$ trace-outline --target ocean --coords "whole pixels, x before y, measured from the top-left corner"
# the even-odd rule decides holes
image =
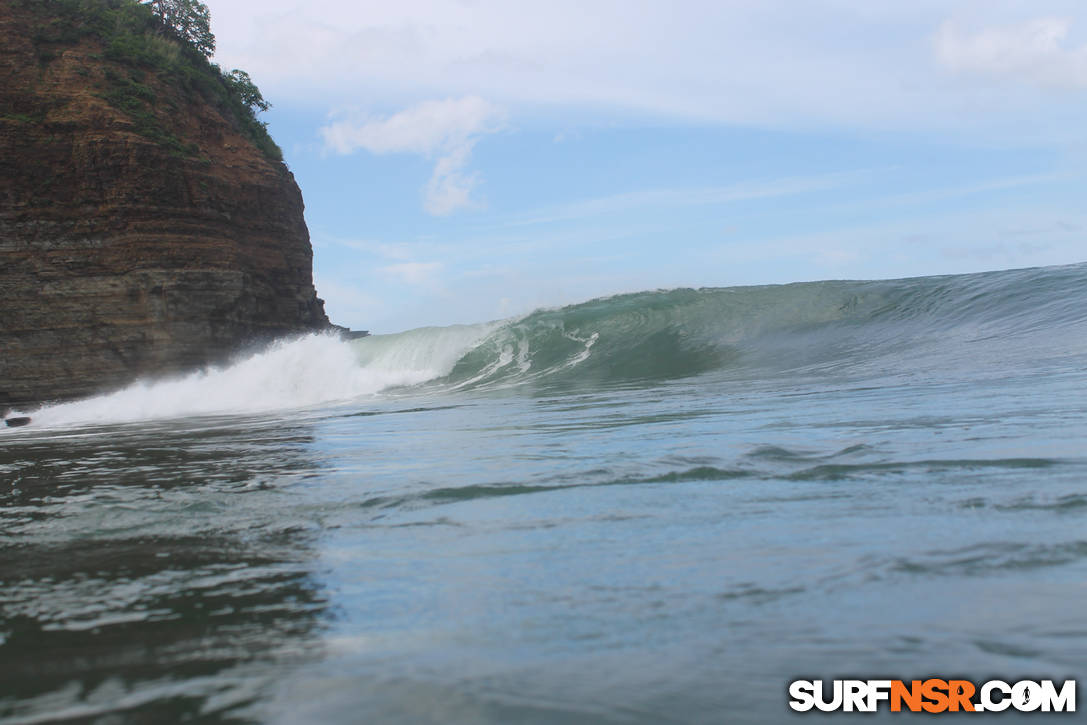
[[[788,684],[795,679],[960,677],[968,680],[1075,679],[1087,662],[1087,266],[1081,265],[887,281],[829,281],[776,286],[654,291],[605,298],[494,323],[416,330],[349,341],[322,334],[281,342],[227,367],[33,412],[30,426],[0,429],[0,722],[705,723],[843,719],[789,710]]]

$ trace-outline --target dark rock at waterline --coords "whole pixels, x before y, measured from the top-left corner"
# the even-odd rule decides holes
[[[352,330],[346,327],[339,325],[330,325],[330,328],[336,332],[342,340],[353,340],[362,338],[370,335],[369,331],[362,331]]]
[[[3,422],[9,427],[19,427],[27,425],[31,422],[31,417],[11,417],[13,418],[8,418]]]
[[[312,254],[300,190],[287,167],[260,149],[246,133],[246,123],[177,73],[151,72],[111,52],[92,24],[80,23],[78,13],[101,4],[27,2],[0,2],[0,200],[0,402],[11,409],[91,395],[122,386],[138,377],[176,373],[226,361],[239,350],[286,335],[325,329],[330,325],[312,281]],[[109,100],[134,90],[155,101],[142,104],[134,120],[127,105]]]

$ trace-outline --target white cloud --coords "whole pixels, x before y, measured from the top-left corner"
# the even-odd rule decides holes
[[[433,100],[422,102],[386,118],[344,119],[327,124],[319,130],[328,149],[344,155],[363,149],[375,154],[398,153],[414,153],[437,158],[432,175],[425,187],[424,206],[427,212],[436,215],[446,215],[458,209],[476,206],[471,194],[478,183],[478,174],[465,171],[472,151],[480,136],[502,130],[505,115],[502,109],[475,95],[457,99]]]
[[[862,170],[810,176],[748,181],[726,186],[649,189],[584,200],[542,210],[510,221],[508,226],[522,226],[551,223],[620,213],[650,207],[714,206],[768,198],[808,194],[864,182],[871,172]]]
[[[966,71],[984,64],[986,48],[1020,47],[1013,66],[1066,86],[1078,76],[1079,43],[1060,33],[1087,25],[1087,4],[1079,0],[1038,0],[995,3],[990,0],[911,0],[907,2],[873,2],[869,0],[687,0],[661,1],[569,0],[529,3],[500,0],[400,0],[394,4],[343,0],[264,0],[256,6],[236,0],[210,0],[224,67],[246,67],[276,102],[334,106],[347,96],[397,108],[422,99],[481,96],[521,116],[560,118],[564,128],[577,128],[585,116],[609,121],[629,115],[656,122],[676,119],[789,127],[837,126],[917,130],[922,126],[965,129],[976,138],[980,127],[995,128],[1011,110],[1021,118],[1037,118],[1037,98],[1007,92],[996,94],[974,74],[965,74],[956,85],[947,83],[945,67],[933,61],[933,34],[949,17],[956,21],[939,32],[947,59]],[[382,127],[383,143],[349,133],[336,143],[426,147],[432,136],[393,135],[393,128]],[[1023,24],[1024,12],[1067,19],[1067,26]],[[1024,124],[1010,122],[1004,128],[1021,137]],[[964,34],[959,27],[996,29]],[[1079,104],[1078,99],[1054,95],[1055,99]]]
[[[384,276],[409,285],[432,288],[437,288],[437,275],[443,269],[443,264],[439,262],[407,262],[379,267],[378,272]]]
[[[446,215],[459,208],[468,208],[478,205],[471,199],[471,194],[478,182],[478,173],[465,173],[465,168],[474,143],[469,140],[452,149],[449,153],[438,159],[431,177],[425,188],[424,208],[428,213],[439,216]]]
[[[412,245],[405,243],[391,243],[362,239],[350,239],[322,236],[314,236],[313,241],[314,247],[338,246],[356,250],[372,255],[391,260],[410,260],[416,252]]]
[[[1087,45],[1067,48],[1066,43],[1071,26],[1069,19],[1053,18],[1039,18],[1016,24],[988,27],[973,33],[965,33],[952,21],[945,21],[936,32],[935,47],[938,59],[952,71],[1008,78],[1043,86],[1080,88],[1087,87]]]
[[[475,137],[501,129],[504,115],[500,108],[476,96],[468,96],[463,98],[425,101],[384,119],[344,120],[327,125],[320,130],[328,147],[344,155],[361,148],[376,154],[402,152],[424,154],[445,153],[452,149],[458,149]]]
[[[321,298],[325,300],[325,311],[334,322],[364,329],[367,320],[388,314],[388,304],[380,298],[361,291],[363,287],[357,278],[346,280],[340,280],[319,274],[315,279],[315,285]]]

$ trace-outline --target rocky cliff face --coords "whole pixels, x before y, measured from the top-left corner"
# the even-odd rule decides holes
[[[105,41],[92,33],[58,32],[47,3],[0,1],[0,182],[0,407],[85,396],[125,384],[138,376],[168,374],[220,361],[239,349],[278,336],[329,326],[312,281],[312,256],[300,192],[287,168],[255,144],[242,119],[161,68],[112,59]],[[169,41],[156,39],[160,53],[176,52]]]

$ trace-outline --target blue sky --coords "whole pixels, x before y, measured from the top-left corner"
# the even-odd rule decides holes
[[[315,254],[315,279],[334,322],[377,332],[494,319],[617,292],[684,286],[722,286],[839,278],[883,278],[1070,263],[1087,260],[1087,3],[1060,0],[1023,2],[821,0],[744,2],[440,1],[346,2],[339,0],[208,0],[218,44],[217,63],[247,69],[274,107],[265,117],[303,191]]]

